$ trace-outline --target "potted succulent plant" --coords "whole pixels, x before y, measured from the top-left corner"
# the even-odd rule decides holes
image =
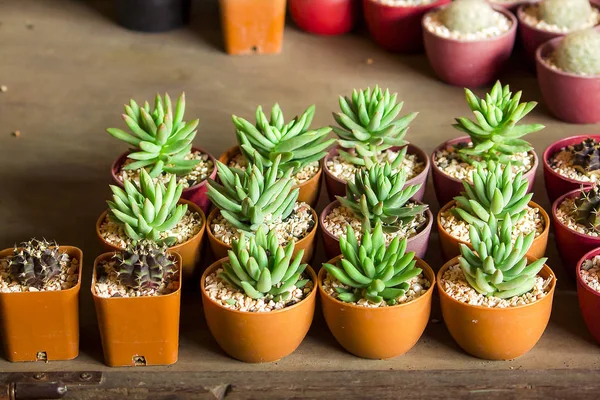
[[[210,330],[220,347],[230,356],[245,362],[266,362],[275,361],[289,355],[299,346],[309,329],[313,318],[316,300],[316,275],[310,267],[302,262],[303,249],[294,255],[294,242],[288,242],[284,249],[279,243],[277,230],[267,231],[266,225],[261,225],[253,236],[247,237],[242,233],[238,239],[234,239],[232,249],[228,251],[228,257],[217,261],[204,272],[201,281],[201,290],[205,317]]]
[[[409,250],[415,252],[420,259],[425,256],[433,222],[433,215],[426,205],[411,199],[420,189],[420,184],[405,186],[406,176],[405,171],[394,172],[398,168],[397,164],[401,163],[407,148],[403,148],[393,164],[386,163],[382,166],[366,159],[367,169],[356,170],[354,180],[348,183],[345,197],[338,196],[337,200],[328,205],[322,212],[319,219],[323,236],[326,256],[332,258],[340,254],[340,239],[346,232],[348,226],[355,228],[359,239],[363,232],[370,232],[377,223],[382,223],[385,231],[385,239],[388,244],[396,237],[407,240]]]
[[[600,310],[600,248],[596,248],[583,256],[578,263],[576,272],[577,280],[577,289],[579,304],[586,326],[596,341],[600,344],[600,319],[597,317]]]
[[[191,0],[114,0],[118,23],[128,29],[136,31],[149,32],[162,32],[172,30],[180,27],[188,23],[190,16]]]
[[[351,97],[339,97],[341,112],[332,114],[338,125],[332,129],[338,137],[338,146],[330,151],[323,161],[326,185],[330,201],[334,201],[336,196],[343,196],[346,191],[346,184],[354,178],[356,170],[365,167],[365,156],[375,163],[393,162],[398,156],[403,147],[407,147],[407,153],[402,163],[398,164],[398,170],[403,169],[407,175],[406,185],[421,185],[421,189],[414,194],[415,199],[421,201],[424,195],[429,168],[428,156],[419,148],[409,143],[404,139],[410,123],[419,113],[414,112],[398,118],[403,106],[403,102],[397,102],[397,93],[390,94],[389,89],[381,90],[377,85],[373,90],[369,87],[365,90],[354,90]]]
[[[308,204],[297,201],[299,188],[293,188],[293,182],[291,178],[292,168],[280,176],[279,169],[281,155],[277,156],[270,167],[265,168],[259,155],[255,154],[251,158],[255,163],[250,165],[244,170],[226,165],[217,160],[218,176],[220,183],[210,180],[208,186],[208,196],[216,207],[208,216],[207,226],[210,247],[216,260],[226,257],[233,241],[240,237],[241,232],[254,232],[263,224],[278,232],[277,237],[281,245],[286,245],[291,242],[295,242],[295,252],[303,251],[303,262],[307,262],[312,258],[316,235],[316,213]]]
[[[189,201],[180,199],[183,188],[182,182],[176,183],[176,177],[172,175],[166,187],[161,181],[153,183],[152,178],[145,170],[141,170],[139,183],[125,179],[123,189],[117,186],[111,185],[111,189],[113,193],[112,201],[108,201],[109,210],[102,213],[96,224],[96,234],[107,250],[112,252],[126,249],[135,242],[141,240],[149,240],[168,245],[171,251],[179,253],[182,258],[182,273],[186,278],[192,276],[200,258],[200,254],[206,223],[206,218],[202,210],[195,204]]]
[[[414,252],[406,252],[408,240],[396,237],[387,245],[382,226],[378,221],[372,233],[366,231],[359,242],[353,229],[348,225],[346,235],[340,238],[341,255],[324,264],[319,274],[318,283],[323,312],[327,325],[338,342],[349,352],[363,358],[384,359],[395,357],[407,352],[415,345],[421,336],[429,320],[435,276],[428,264],[416,257]]]
[[[167,365],[175,363],[178,357],[181,274],[182,260],[178,253],[167,251],[166,245],[159,245],[155,242],[142,240],[124,250],[103,254],[95,259],[91,289],[96,309],[104,356],[106,364],[111,367],[126,366]]]
[[[358,19],[359,11],[359,0],[289,0],[289,8],[292,19],[299,28],[307,32],[322,35],[338,35],[350,32],[355,26]]]
[[[235,125],[238,144],[225,152],[219,159],[222,163],[235,168],[245,169],[249,162],[256,163],[255,157],[259,157],[263,166],[268,167],[278,155],[282,155],[279,167],[279,177],[288,170],[292,170],[292,179],[294,186],[299,188],[298,201],[304,202],[314,206],[318,200],[319,195],[322,169],[319,161],[327,155],[327,150],[336,140],[326,138],[332,128],[327,127],[314,130],[310,130],[315,111],[315,106],[310,106],[301,116],[297,116],[286,125],[283,114],[279,105],[275,104],[272,108],[270,118],[267,118],[260,105],[256,111],[256,124],[234,115],[232,118]]]
[[[527,194],[528,182],[520,171],[515,177],[509,162],[503,170],[501,165],[489,160],[486,169],[483,164],[479,164],[477,170],[472,174],[473,184],[463,180],[465,191],[441,209],[437,217],[437,224],[444,262],[460,255],[460,244],[469,245],[469,225],[484,226],[492,213],[499,222],[505,218],[510,218],[513,225],[512,238],[514,242],[521,233],[525,235],[534,232],[535,238],[526,255],[536,259],[543,257],[546,249],[550,225],[549,217],[542,207],[532,201],[533,194]]]
[[[500,222],[492,215],[484,226],[470,225],[470,241],[474,250],[465,245],[461,244],[461,256],[448,261],[438,272],[437,283],[443,318],[450,333],[459,346],[468,353],[476,357],[492,360],[505,360],[517,358],[532,349],[543,334],[550,317],[556,280],[553,272],[545,264],[546,258],[534,260],[526,256],[534,239],[534,232],[526,236],[520,235],[514,243],[512,239],[513,226],[509,217]]]
[[[554,39],[540,46],[536,54],[536,61],[538,76],[538,81],[544,101],[552,113],[558,118],[569,123],[588,124],[600,122],[600,48],[600,31],[591,28],[570,33],[563,38]]]
[[[425,48],[426,54],[433,69],[440,79],[452,85],[468,87],[476,87],[488,84],[494,81],[505,67],[511,55],[515,43],[517,24],[515,16],[507,10],[500,7],[494,8],[484,0],[457,0],[448,5],[437,8],[427,13],[422,20]]]
[[[214,178],[216,174],[214,167],[215,158],[201,148],[192,147],[192,142],[197,132],[198,119],[187,123],[183,120],[185,108],[185,96],[183,92],[174,108],[168,94],[163,98],[156,96],[154,110],[151,109],[147,101],[141,108],[133,99],[125,108],[126,113],[122,116],[131,132],[126,132],[117,128],[107,128],[108,133],[114,137],[131,145],[132,149],[118,157],[111,169],[114,182],[122,187],[125,179],[139,181],[140,173],[143,169],[147,170],[153,179],[167,182],[171,176],[176,176],[178,182],[184,186],[182,197],[195,203],[206,213],[211,206],[206,196],[206,179],[210,177]]]
[[[76,358],[79,352],[79,303],[78,298],[81,282],[82,250],[71,246],[60,246],[54,242],[41,241],[33,239],[16,247],[0,251],[0,330],[5,356],[10,362],[68,360]]]
[[[450,140],[439,146],[432,154],[432,175],[437,198],[440,205],[446,204],[459,195],[463,188],[462,179],[472,182],[471,175],[476,169],[477,162],[492,160],[504,166],[510,161],[514,173],[523,172],[523,176],[530,182],[528,192],[532,190],[538,159],[531,145],[521,138],[527,134],[541,130],[545,126],[538,124],[517,125],[517,123],[535,108],[536,102],[520,103],[522,92],[518,92],[513,96],[508,85],[503,87],[499,81],[484,98],[480,98],[465,88],[467,102],[475,117],[475,121],[463,117],[457,119],[453,127],[470,135]]]
[[[421,20],[424,14],[433,8],[450,2],[452,0],[415,0],[411,1],[401,0],[363,0],[364,16],[372,38],[378,44],[388,51],[404,53],[414,53],[423,51],[423,38]]]

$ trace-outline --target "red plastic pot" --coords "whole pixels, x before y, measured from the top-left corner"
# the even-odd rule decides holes
[[[338,154],[339,146],[330,150],[323,160],[322,168],[324,172],[325,182],[327,188],[329,200],[332,201],[336,200],[336,196],[345,196],[346,192],[346,181],[340,179],[335,176],[327,169],[327,161]],[[429,174],[430,164],[429,158],[425,152],[413,144],[408,144],[407,154],[414,154],[425,164],[424,169],[420,174],[406,181],[405,186],[420,184],[422,185],[420,189],[413,197],[413,200],[422,201],[427,184],[427,179]],[[396,151],[402,148],[400,147],[392,147],[392,150]]]
[[[517,20],[512,13],[500,7],[493,7],[511,20],[511,27],[507,32],[492,38],[472,41],[468,41],[446,38],[435,34],[425,27],[425,18],[423,18],[423,27],[425,50],[432,68],[440,79],[452,85],[464,87],[477,87],[486,85],[496,80],[508,62],[513,50],[516,36]]]
[[[583,262],[587,260],[591,259],[600,254],[600,248],[597,248],[584,255],[578,263],[576,270],[577,290],[579,302],[579,306],[583,316],[586,326],[596,341],[600,344],[600,293],[594,290],[585,283],[582,278],[580,273]]]
[[[552,203],[559,197],[568,192],[578,189],[582,186],[590,186],[591,182],[582,182],[562,176],[551,168],[549,161],[552,156],[567,146],[582,143],[585,139],[590,138],[600,141],[600,135],[579,135],[562,139],[553,143],[547,147],[543,154],[543,168],[546,190],[551,203]]]
[[[519,7],[518,8],[516,13],[519,24],[519,31],[520,41],[525,53],[527,60],[533,65],[535,62],[536,56],[536,52],[539,46],[548,41],[555,38],[564,36],[564,33],[554,32],[543,30],[525,23],[523,17],[525,9],[532,4],[524,4]]]
[[[352,30],[356,24],[358,13],[359,0],[288,0],[290,13],[295,24],[301,29],[307,32],[322,35],[337,35],[344,34]]]
[[[212,203],[211,203],[206,194],[207,190],[206,184],[208,180],[205,180],[191,187],[184,189],[181,198],[188,200],[198,205],[206,215],[207,215]],[[111,173],[114,181],[118,186],[123,187],[123,182],[118,178],[118,174],[122,165],[125,162],[130,151],[128,151],[119,156],[116,161],[112,164]],[[192,152],[201,152],[208,155],[208,156],[213,162],[214,168],[210,176],[211,179],[215,179],[217,174],[216,159],[209,153],[203,149],[198,147],[193,147]]]
[[[454,199],[454,197],[459,196],[464,190],[464,186],[461,180],[452,177],[443,172],[435,163],[435,157],[437,152],[450,145],[455,145],[459,143],[466,143],[470,142],[470,137],[466,136],[452,139],[445,142],[434,150],[431,157],[432,173],[433,182],[436,195],[439,205],[442,206]],[[539,161],[536,153],[532,151],[534,158],[534,163],[531,169],[522,175],[529,181],[528,193],[532,191],[536,172]]]
[[[363,0],[364,16],[372,38],[377,44],[389,51],[404,53],[409,53],[422,52],[423,48],[423,37],[421,21],[424,14],[435,7],[449,3],[452,0],[439,0],[430,4],[414,6],[395,6],[383,4],[377,0]]]

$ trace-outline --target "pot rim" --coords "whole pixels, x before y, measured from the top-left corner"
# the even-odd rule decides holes
[[[564,71],[557,68],[555,69],[549,67],[542,57],[550,48],[561,42],[568,33],[565,33],[558,37],[549,40],[542,44],[536,49],[535,56],[536,62],[538,66],[542,68],[548,73],[552,75],[557,75],[574,79],[589,80],[600,80],[600,75],[582,75],[574,73]],[[594,27],[597,31],[599,25]],[[597,10],[599,8],[594,5]]]
[[[600,298],[600,293],[588,286],[583,280],[581,276],[581,267],[584,261],[591,259],[596,256],[600,254],[600,246],[586,253],[578,262],[576,268],[576,276],[578,289],[582,288],[593,294],[596,297]]]
[[[600,141],[600,134],[593,134],[587,135],[578,135],[566,137],[552,143],[544,150],[543,157],[543,164],[544,170],[553,176],[567,182],[576,184],[589,185],[593,184],[592,182],[588,182],[580,181],[570,178],[565,177],[552,169],[549,163],[549,159],[559,150],[563,147],[566,147],[566,143],[564,146],[561,144],[575,139],[579,140],[581,137],[582,141],[588,138],[593,138]]]
[[[522,4],[518,7],[516,12],[516,16],[520,25],[525,26],[534,31],[540,33],[553,35],[557,36],[550,40],[558,39],[571,32],[555,32],[547,30],[541,29],[537,27],[526,23],[522,15],[527,7],[537,5],[541,2],[540,0]],[[589,1],[592,6],[599,9],[600,5],[593,1]],[[538,47],[536,50],[536,54],[540,47],[544,46],[547,42]],[[595,25],[595,27],[599,25]]]
[[[423,9],[435,7],[438,4],[448,0],[435,0],[431,3],[426,4],[406,5],[408,6],[398,5],[393,5],[381,3],[379,0],[362,0],[366,3],[372,3],[380,8],[386,9],[396,9],[400,8],[409,9]]]
[[[568,192],[557,198],[552,205],[552,216],[554,221],[565,229],[569,231],[569,233],[577,237],[599,242],[600,247],[600,237],[595,237],[587,235],[581,233],[576,231],[569,227],[561,221],[559,219],[556,214],[557,210],[559,206],[565,199],[574,197],[582,191],[588,191],[593,188],[590,186],[583,186],[582,188],[576,189]]]
[[[461,256],[457,256],[445,263],[438,272],[436,278],[438,293],[440,297],[444,297],[454,303],[467,307],[480,310],[488,310],[491,312],[499,312],[525,308],[538,304],[548,298],[552,299],[554,295],[557,279],[555,274],[547,264],[544,265],[541,271],[545,271],[548,275],[553,277],[550,287],[545,296],[531,303],[510,307],[503,308],[491,307],[487,307],[476,305],[472,305],[455,299],[447,293],[445,291],[441,283],[444,272],[452,265],[458,264],[458,258]]]
[[[214,305],[226,312],[231,312],[235,314],[252,315],[260,317],[275,314],[279,314],[304,305],[307,301],[315,297],[317,292],[317,275],[308,263],[305,270],[309,276],[313,283],[313,287],[310,293],[305,296],[302,300],[288,307],[285,307],[281,309],[267,312],[254,312],[234,310],[223,306],[214,300],[206,293],[205,286],[205,282],[208,275],[222,265],[222,263],[229,259],[229,257],[224,257],[210,265],[204,272],[200,280],[200,286],[203,299],[207,299]]]

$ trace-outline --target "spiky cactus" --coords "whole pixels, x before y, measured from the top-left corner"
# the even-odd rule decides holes
[[[592,6],[588,0],[544,0],[539,4],[538,13],[538,17],[546,23],[571,30],[583,27],[588,23],[592,10]]]
[[[575,198],[575,206],[574,215],[577,222],[596,232],[600,232],[600,191],[597,185],[588,191],[582,190],[577,198]]]
[[[600,74],[600,32],[593,28],[577,31],[566,35],[558,47],[554,56],[556,64],[563,71],[576,74],[592,76]]]
[[[62,264],[68,261],[68,255],[60,250],[57,242],[49,242],[45,240],[39,240],[33,239],[28,242],[21,243],[21,247],[15,247],[12,255],[8,257],[8,265],[11,277],[16,280],[22,285],[35,288],[40,289],[51,279],[61,274]]]
[[[440,18],[443,25],[447,27],[450,31],[454,31],[466,34],[480,32],[485,29],[496,25],[496,11],[484,0],[457,0],[443,8],[440,14]]]
[[[175,272],[176,266],[174,259],[167,252],[167,246],[158,246],[155,242],[141,241],[121,252],[117,252],[114,257],[116,263],[114,267],[117,272],[118,279],[121,284],[134,290],[153,289],[157,289],[162,285],[169,274]]]
[[[135,161],[125,166],[123,170],[134,170],[145,168],[150,169],[150,176],[155,178],[164,172],[179,175],[187,175],[200,161],[184,159],[191,151],[199,120],[197,119],[187,123],[183,121],[185,106],[185,94],[181,93],[174,110],[169,95],[165,94],[164,99],[156,95],[154,110],[151,110],[149,103],[139,106],[134,100],[130,100],[130,104],[125,106],[126,113],[122,115],[131,132],[129,133],[117,128],[108,128],[107,130],[112,136],[137,148],[127,157]]]
[[[600,169],[600,142],[598,142],[592,138],[587,138],[581,143],[577,144],[572,147],[573,157],[572,161],[573,167],[582,173],[587,174],[598,173]]]
[[[390,244],[386,246],[381,223],[377,223],[372,233],[365,231],[360,244],[357,242],[355,233],[349,225],[346,234],[340,238],[340,247],[343,257],[335,266],[328,263],[322,264],[329,274],[343,284],[348,286],[352,289],[337,288],[338,298],[345,302],[356,302],[363,298],[375,303],[386,301],[388,305],[395,305],[398,298],[403,296],[409,288],[408,281],[422,273],[422,269],[416,267],[415,252],[405,253],[408,240],[395,237]]]

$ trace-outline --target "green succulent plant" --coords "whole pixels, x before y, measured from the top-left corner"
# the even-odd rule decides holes
[[[596,232],[600,232],[600,193],[598,186],[594,186],[588,191],[583,189],[575,199],[575,204],[574,215],[577,222]]]
[[[388,305],[395,305],[398,298],[404,296],[409,287],[408,281],[422,273],[422,269],[416,267],[415,252],[406,253],[407,240],[395,237],[389,245],[385,246],[385,240],[381,223],[377,223],[372,233],[367,231],[363,236],[360,245],[357,241],[355,233],[349,225],[346,234],[340,238],[340,247],[343,257],[336,265],[327,263],[323,264],[329,274],[343,284],[349,286],[350,289],[336,288],[340,300],[346,302],[356,302],[361,299],[366,299],[377,304],[385,300]]]
[[[586,174],[596,174],[600,173],[600,142],[599,142],[592,138],[587,138],[581,143],[577,144],[572,147],[573,156],[572,163],[574,168],[580,172]]]
[[[518,152],[527,152],[533,149],[530,143],[520,138],[530,133],[538,131],[545,127],[540,124],[529,124],[517,126],[517,123],[535,108],[537,102],[520,103],[522,92],[518,92],[513,96],[508,85],[504,86],[498,81],[493,87],[490,93],[486,94],[485,99],[480,98],[468,89],[465,89],[467,102],[476,117],[476,122],[465,117],[457,118],[453,127],[468,134],[473,146],[459,148],[459,154],[466,162],[473,163],[481,159],[485,161],[492,160],[505,164],[510,161],[510,156]]]
[[[441,22],[451,31],[459,32],[465,34],[476,33],[496,25],[496,11],[484,0],[456,0],[451,3],[442,9],[440,16]]]
[[[382,91],[377,85],[372,91],[370,87],[364,90],[354,90],[351,98],[339,96],[340,113],[333,113],[334,118],[340,127],[332,127],[335,134],[339,137],[338,142],[343,149],[354,149],[355,155],[343,150],[338,151],[342,158],[356,165],[365,166],[364,156],[374,161],[379,153],[395,146],[405,146],[408,142],[404,140],[410,122],[419,114],[414,112],[400,118],[397,118],[403,107],[403,102],[397,103],[397,93],[391,95],[389,89]]]
[[[174,260],[167,252],[167,247],[163,245],[162,246],[150,241],[141,241],[121,252],[117,252],[114,257],[115,263],[115,269],[118,274],[118,279],[121,284],[134,290],[151,289],[157,289],[163,284],[167,276],[176,271],[176,265]]]
[[[21,284],[25,286],[41,289],[47,282],[61,273],[62,269],[62,264],[68,261],[68,255],[64,252],[60,250],[57,242],[49,242],[45,240],[39,240],[33,239],[29,241],[22,243],[20,247],[15,247],[12,255],[8,257],[8,267],[10,272],[10,276]]]
[[[246,240],[245,233],[241,234],[239,240],[233,240],[232,249],[228,251],[229,259],[223,263],[223,272],[219,273],[219,277],[251,298],[256,299],[272,296],[274,301],[289,300],[294,289],[304,287],[310,279],[300,279],[306,267],[301,261],[305,250],[301,250],[293,257],[294,245],[292,241],[284,248],[278,244],[277,232],[273,230],[267,232],[266,226],[261,225],[254,236],[250,236]]]
[[[128,164],[122,169],[126,170],[149,169],[151,177],[155,178],[164,172],[179,175],[187,175],[200,161],[184,159],[191,151],[199,120],[197,119],[187,123],[183,120],[185,108],[185,94],[181,94],[174,109],[169,95],[165,94],[164,99],[156,95],[154,110],[151,110],[149,103],[139,106],[134,100],[130,100],[130,104],[125,106],[126,113],[122,116],[131,132],[126,132],[117,128],[108,128],[107,130],[112,136],[129,144],[135,146],[135,150],[126,156],[135,161]]]
[[[539,4],[538,13],[538,17],[546,23],[570,30],[585,27],[588,22],[592,13],[592,6],[588,0],[544,0]]]
[[[283,113],[279,105],[275,104],[272,108],[269,120],[259,105],[256,111],[256,121],[255,125],[244,119],[236,116],[232,116],[236,129],[238,143],[244,156],[252,163],[257,163],[256,157],[258,157],[264,166],[269,167],[277,156],[281,156],[279,169],[281,174],[291,168],[294,174],[309,164],[322,159],[327,153],[326,149],[334,143],[336,139],[327,139],[327,135],[331,132],[331,128],[327,127],[315,130],[309,130],[315,111],[315,105],[311,106],[300,116],[285,124]]]
[[[150,176],[145,170],[141,170],[139,184],[129,180],[124,180],[124,190],[117,186],[110,185],[113,195],[112,201],[107,201],[109,208],[109,218],[114,222],[122,226],[127,236],[135,241],[145,239],[165,244],[170,246],[177,242],[175,237],[162,238],[162,233],[170,230],[182,219],[188,208],[186,204],[178,204],[183,188],[182,184],[177,184],[175,176],[171,177],[166,187],[161,181],[155,184]]]
[[[566,72],[582,75],[594,76],[600,74],[600,32],[593,28],[568,33],[556,50],[554,56],[556,64],[560,69]]]

